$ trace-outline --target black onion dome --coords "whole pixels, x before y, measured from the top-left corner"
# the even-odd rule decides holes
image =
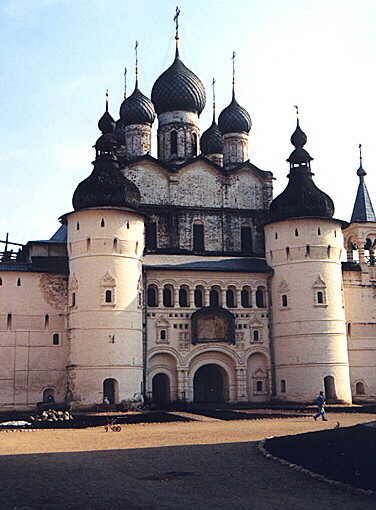
[[[145,124],[152,125],[155,118],[155,112],[153,104],[150,99],[140,92],[136,83],[135,91],[127,98],[122,102],[120,109],[120,118],[124,127],[133,124]]]
[[[97,155],[94,163],[94,169],[90,176],[81,182],[77,187],[73,195],[72,203],[75,211],[92,207],[121,207],[138,208],[140,203],[140,192],[136,185],[121,174],[119,168],[119,163],[115,157],[114,152],[117,145],[117,141],[112,134],[107,133],[102,135],[97,141],[95,145]]]
[[[332,218],[334,213],[334,205],[332,199],[317,187],[313,180],[309,162],[313,159],[303,147],[307,140],[305,133],[301,130],[298,121],[296,129],[291,138],[291,142],[295,145],[295,149],[289,157],[290,167],[289,182],[285,190],[273,200],[270,206],[270,215],[271,221],[279,221],[291,218],[307,217]]]
[[[114,120],[107,110],[105,112],[98,122],[98,127],[99,129],[103,134],[108,133],[113,133],[115,126],[115,122]]]
[[[300,175],[295,168],[296,173],[293,177],[290,173],[290,180],[285,190],[273,200],[270,206],[270,215],[271,221],[281,221],[289,218],[306,217],[332,218],[334,213],[334,205],[332,199],[318,188],[313,181],[311,176],[301,173]]]
[[[238,104],[233,93],[232,101],[220,114],[218,119],[218,123],[219,129],[222,134],[223,135],[227,133],[249,133],[252,123],[249,113],[242,107]]]
[[[151,99],[158,115],[167,112],[179,110],[194,112],[200,115],[204,108],[206,101],[206,97],[204,85],[198,77],[184,65],[180,58],[177,50],[173,64],[159,76],[152,88]]]
[[[211,126],[201,135],[200,144],[201,151],[204,155],[213,154],[219,154],[223,152],[223,144],[221,132],[219,130],[217,123],[213,120]]]

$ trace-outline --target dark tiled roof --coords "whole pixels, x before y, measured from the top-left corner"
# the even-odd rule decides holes
[[[235,95],[233,94],[232,100],[229,106],[226,107],[220,114],[218,119],[218,123],[219,129],[222,134],[231,133],[249,133],[252,125],[251,119],[249,113],[242,107],[238,104],[235,98]]]
[[[61,225],[59,228],[50,239],[49,241],[52,242],[57,242],[66,243],[67,241],[67,226],[65,225]]]
[[[136,85],[134,92],[122,102],[120,109],[120,118],[123,126],[128,126],[134,124],[146,124],[150,125],[154,122],[155,116],[155,112],[153,104],[150,99],[143,94],[141,92]]]
[[[210,257],[195,261],[188,260],[180,262],[176,259],[168,263],[163,263],[163,257],[160,257],[160,263],[157,259],[151,263],[145,260],[144,268],[149,269],[176,270],[197,271],[237,272],[264,273],[271,273],[272,269],[266,264],[265,259],[257,258],[236,258],[211,260]]]

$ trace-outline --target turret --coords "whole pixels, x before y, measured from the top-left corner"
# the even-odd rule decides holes
[[[137,55],[138,42],[137,41],[135,46],[136,58],[135,75],[136,75],[134,92],[127,98],[125,98],[120,108],[120,118],[117,124],[116,129],[117,139],[124,148],[120,153],[124,156],[129,160],[142,156],[151,152],[151,130],[155,117],[154,107],[150,99],[143,94],[139,89],[138,68],[138,53]]]
[[[214,77],[212,82],[213,94],[213,117],[211,126],[202,134],[200,141],[200,146],[202,154],[215,163],[220,166],[223,166],[223,145],[222,136],[216,121],[215,108],[215,80]]]
[[[69,321],[70,347],[68,367],[68,394],[74,407],[90,407],[103,401],[115,404],[132,397],[134,393],[142,391],[143,371],[141,287],[141,261],[144,245],[144,217],[138,210],[140,195],[138,188],[121,174],[115,154],[117,142],[112,133],[103,133],[96,143],[96,157],[92,174],[79,184],[73,196],[74,211],[65,215],[62,220],[67,224],[68,236],[67,240],[70,272],[69,281]]]
[[[218,126],[223,138],[223,165],[228,168],[234,167],[248,160],[249,159],[248,150],[248,144],[249,134],[252,124],[250,116],[248,112],[243,107],[239,105],[235,97],[235,69],[234,65],[235,59],[235,51],[233,54],[233,69],[232,92],[232,99],[230,104],[220,113],[218,120]]]
[[[198,122],[199,117],[204,108],[206,100],[205,89],[200,79],[184,65],[180,57],[178,44],[179,40],[177,19],[179,12],[177,12],[176,21],[176,47],[175,58],[171,66],[159,76],[152,89],[151,98],[158,116],[158,159],[164,162],[178,164],[197,156],[200,133]]]
[[[303,148],[308,138],[301,129],[298,120],[296,129],[290,140],[295,147],[288,160],[290,164],[289,182],[286,188],[272,203],[270,209],[271,222],[265,226],[265,238],[267,263],[275,270],[271,283],[273,328],[271,346],[274,359],[274,398],[309,403],[320,390],[325,390],[327,400],[334,402],[351,402],[351,397],[344,304],[342,282],[341,257],[343,249],[342,222],[333,219],[334,207],[332,200],[315,185],[312,178],[311,166],[312,156]]]

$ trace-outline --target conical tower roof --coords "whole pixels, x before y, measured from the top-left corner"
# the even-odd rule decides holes
[[[362,166],[362,154],[361,149],[362,147],[360,143],[359,147],[360,153],[360,165],[357,174],[359,178],[359,183],[356,197],[352,214],[351,219],[351,223],[356,222],[376,222],[376,219],[373,207],[366,185],[364,178],[366,173]]]

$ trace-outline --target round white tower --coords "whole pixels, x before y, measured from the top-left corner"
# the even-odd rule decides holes
[[[334,206],[330,197],[317,188],[313,182],[310,166],[311,157],[303,147],[306,142],[306,136],[300,128],[299,121],[291,139],[295,149],[289,157],[290,170],[288,187],[270,204],[271,222],[265,226],[265,242],[267,262],[275,270],[271,284],[272,304],[272,350],[275,368],[275,398],[301,402],[312,401],[319,391],[324,390],[328,401],[351,403],[351,397],[345,315],[342,282],[341,257],[343,249],[343,239],[340,221],[333,219]]]
[[[114,153],[116,141],[111,133],[101,135],[96,144],[97,155],[92,174],[78,185],[73,197],[74,212],[63,216],[68,228],[69,282],[69,318],[70,348],[68,366],[68,393],[74,407],[88,407],[105,401],[113,405],[131,397],[134,393],[142,391],[143,371],[141,280],[143,274],[141,261],[144,245],[144,218],[137,210],[141,196],[136,186],[121,175]]]

